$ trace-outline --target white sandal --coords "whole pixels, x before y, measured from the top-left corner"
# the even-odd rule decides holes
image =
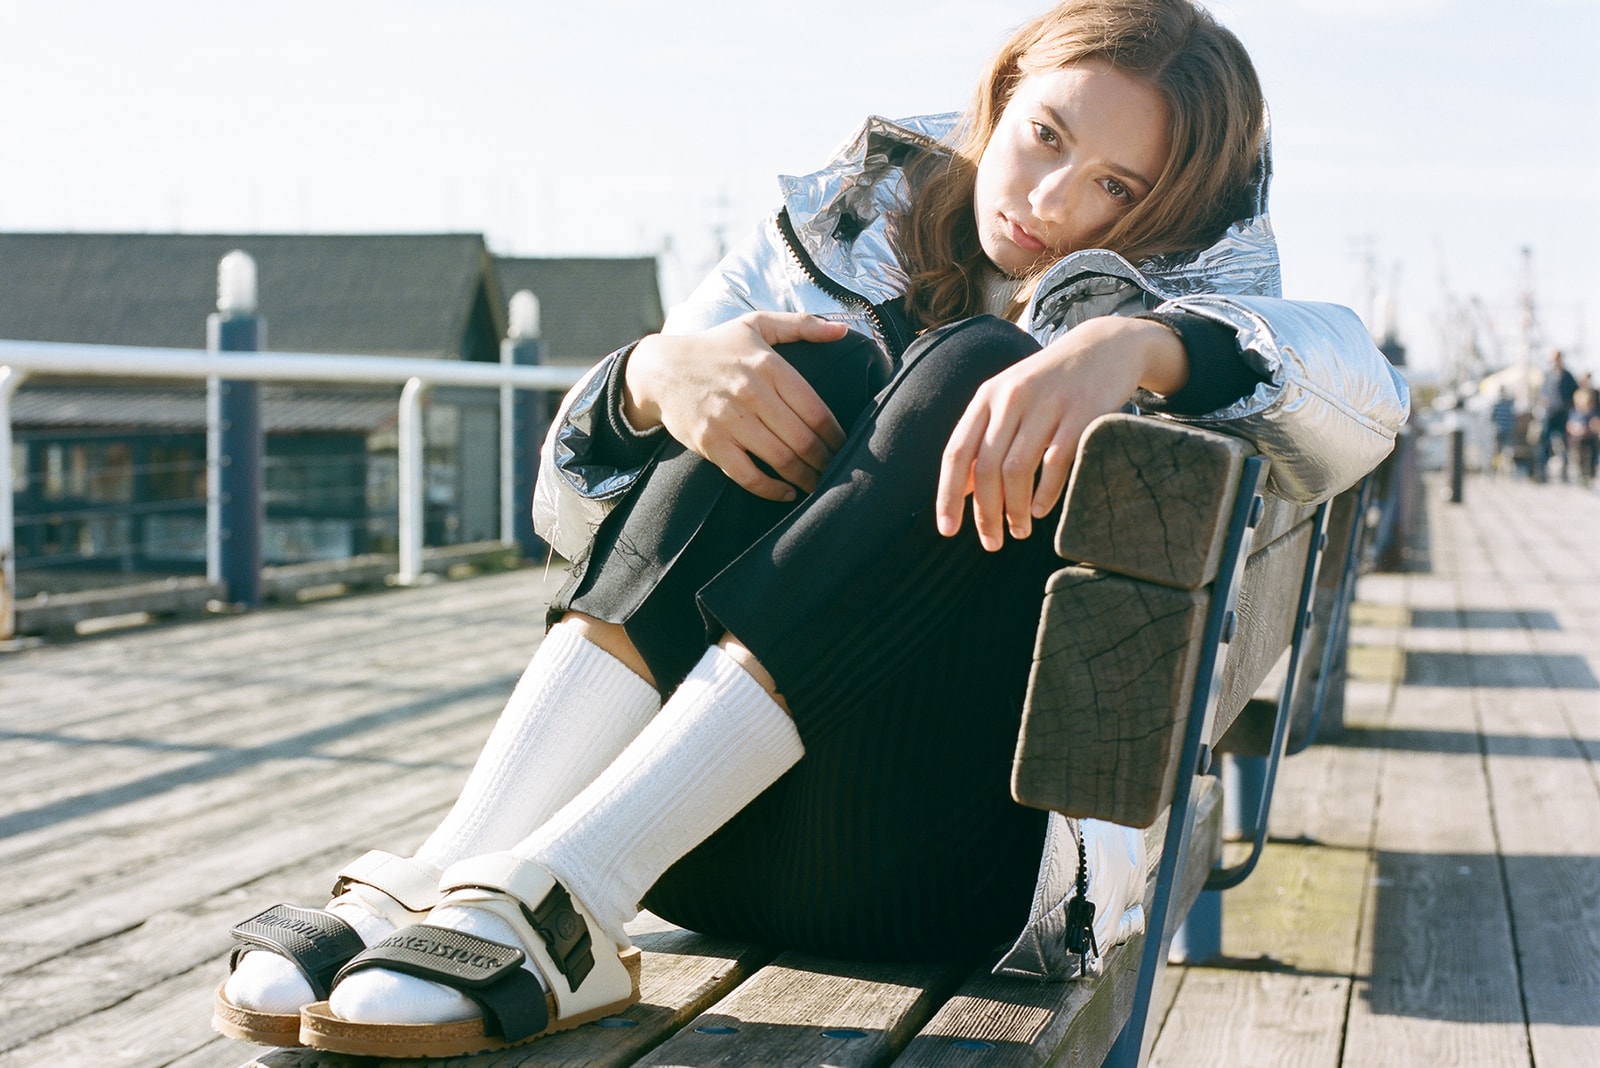
[[[639,951],[634,947],[616,950],[588,911],[543,867],[509,853],[495,853],[460,862],[444,872],[442,906],[467,906],[486,910],[503,920],[517,933],[521,946],[508,946],[453,930],[422,924],[401,929],[357,956],[342,969],[333,984],[364,968],[381,968],[415,976],[455,988],[482,1007],[480,1019],[433,1024],[358,1023],[336,1017],[325,1000],[302,1009],[300,1037],[303,1044],[325,1051],[390,1058],[459,1056],[511,1047],[620,1012],[639,1000]],[[523,965],[525,960],[538,970],[548,993]]]
[[[270,951],[288,959],[305,977],[317,1001],[327,997],[338,970],[366,947],[361,937],[347,922],[325,910],[278,904],[235,926],[231,932],[237,943],[230,954],[230,973],[248,951]],[[370,909],[399,928],[414,923],[427,914],[441,897],[437,868],[374,849],[339,871],[331,896],[351,893]],[[299,1046],[300,1015],[253,1011],[227,1000],[225,979],[215,992],[212,1028],[228,1037],[270,1046]]]

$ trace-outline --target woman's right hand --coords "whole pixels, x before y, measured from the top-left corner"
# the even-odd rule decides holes
[[[742,487],[759,497],[779,501],[794,500],[796,486],[809,493],[846,436],[834,416],[807,381],[772,346],[796,341],[823,342],[840,340],[849,330],[845,325],[803,313],[752,312],[703,332],[686,335],[651,335],[640,341],[629,356],[624,375],[624,417],[639,431],[661,426],[676,440],[717,466]],[[760,460],[781,477],[777,480],[762,471],[754,461]]]

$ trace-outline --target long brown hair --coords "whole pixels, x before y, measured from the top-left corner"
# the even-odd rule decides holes
[[[1264,103],[1255,69],[1240,41],[1191,0],[1067,0],[1020,27],[1000,49],[979,86],[951,155],[930,158],[911,176],[917,192],[898,228],[900,250],[911,278],[908,306],[924,325],[933,326],[981,311],[981,288],[987,262],[980,244],[972,203],[977,166],[1014,91],[1026,76],[1097,58],[1154,88],[1166,103],[1170,119],[1171,153],[1152,190],[1108,231],[1098,244],[1133,259],[1209,246],[1237,219],[1250,214],[1252,179],[1263,131]]]

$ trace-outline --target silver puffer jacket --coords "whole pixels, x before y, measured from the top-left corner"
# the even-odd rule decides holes
[[[1249,440],[1271,461],[1270,484],[1276,492],[1296,502],[1319,502],[1353,484],[1388,454],[1410,407],[1405,381],[1376,349],[1359,317],[1345,307],[1282,299],[1278,255],[1265,205],[1270,164],[1263,150],[1253,217],[1236,222],[1214,246],[1201,252],[1132,263],[1112,251],[1086,250],[1062,258],[1040,281],[1021,321],[1045,345],[1088,318],[1174,308],[1210,318],[1235,329],[1245,360],[1267,380],[1235,404],[1203,416],[1167,416],[1218,428]],[[808,176],[780,178],[784,208],[724,258],[708,279],[668,315],[663,333],[702,331],[753,310],[802,311],[845,322],[895,352],[904,340],[890,337],[873,307],[904,294],[908,282],[890,238],[890,219],[909,202],[904,165],[915,153],[942,152],[958,116],[942,115],[893,122],[871,117],[824,168]],[[614,352],[567,394],[546,440],[533,504],[536,530],[570,560],[585,549],[602,518],[642,472],[598,465],[589,456],[591,437]],[[1077,869],[1077,822],[1052,815],[1028,928],[995,970],[1011,974],[1064,979],[1078,972],[1079,960],[1064,949],[1064,909]],[[1124,904],[1100,901],[1101,918],[1122,917]],[[1100,937],[1102,947],[1121,938],[1108,930]]]
[[[1359,317],[1343,306],[1282,300],[1277,248],[1265,208],[1268,168],[1263,152],[1254,217],[1236,223],[1216,245],[1201,252],[1134,263],[1106,250],[1083,250],[1057,262],[1039,283],[1023,319],[1038,342],[1045,345],[1087,318],[1159,308],[1182,309],[1234,327],[1245,359],[1267,378],[1250,396],[1205,416],[1171,416],[1247,438],[1270,460],[1272,489],[1295,502],[1319,502],[1354,483],[1388,454],[1409,407],[1406,383],[1375,347]],[[888,343],[873,307],[903,294],[908,282],[889,237],[890,218],[909,198],[902,164],[910,153],[939,151],[957,116],[941,115],[895,122],[871,117],[823,169],[805,177],[781,177],[784,208],[728,255],[699,287],[667,316],[664,333],[701,331],[753,310],[804,311],[835,319]],[[567,559],[583,551],[600,521],[641,472],[596,466],[587,455],[596,404],[601,402],[612,353],[566,396],[545,445],[534,501],[535,529]]]

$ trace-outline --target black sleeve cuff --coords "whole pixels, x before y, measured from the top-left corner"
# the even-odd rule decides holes
[[[1206,317],[1178,310],[1146,312],[1138,317],[1160,323],[1174,332],[1184,344],[1190,369],[1185,385],[1167,397],[1147,393],[1141,397],[1141,406],[1151,410],[1183,415],[1203,415],[1220,410],[1248,396],[1267,378],[1246,363],[1238,347],[1235,331],[1229,327]]]
[[[647,431],[639,431],[629,424],[623,414],[624,377],[627,361],[638,342],[634,342],[619,351],[607,374],[604,390],[604,403],[594,426],[593,455],[596,462],[622,470],[640,468],[651,459],[665,435],[665,428],[657,427]]]

